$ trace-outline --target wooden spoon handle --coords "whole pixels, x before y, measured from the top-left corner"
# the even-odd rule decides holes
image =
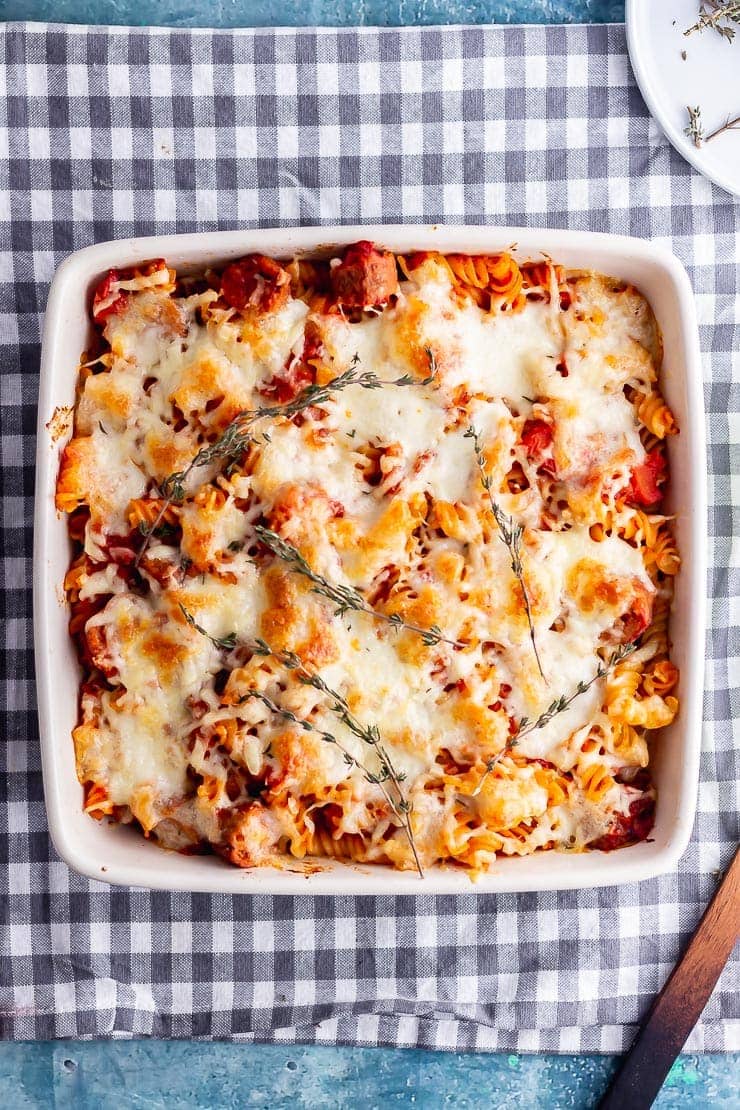
[[[740,850],[735,856],[685,952],[653,1004],[609,1089],[599,1105],[599,1110],[647,1110],[653,1103],[672,1065],[704,1008],[737,940],[740,922]]]

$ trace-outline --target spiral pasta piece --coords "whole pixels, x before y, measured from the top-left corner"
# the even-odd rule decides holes
[[[399,264],[403,273],[409,278],[419,261],[433,260],[448,273],[454,289],[460,298],[472,300],[482,308],[493,310],[514,306],[522,287],[522,273],[516,261],[509,253],[495,255],[442,254],[438,252],[424,252],[419,256],[399,256]]]
[[[535,780],[548,791],[548,806],[560,806],[567,802],[569,795],[569,781],[566,776],[553,769],[540,769],[535,772]]]
[[[177,523],[179,516],[179,510],[177,506],[162,499],[154,498],[150,499],[136,498],[131,501],[127,513],[127,518],[131,528],[152,527],[156,522],[160,525],[173,525]]]
[[[649,514],[640,509],[631,509],[625,508],[620,517],[620,524],[618,530],[623,539],[630,541],[636,546],[647,548],[653,548],[657,541],[661,526],[667,518],[661,515]]]
[[[438,528],[448,537],[464,542],[470,542],[476,539],[480,534],[480,525],[478,517],[474,509],[462,502],[451,503],[440,500],[434,502],[429,521],[431,527]]]
[[[641,675],[639,671],[629,669],[625,667],[618,667],[607,679],[605,698],[606,711],[610,718],[631,723],[630,718],[633,714],[633,708],[636,703],[638,690],[641,683]]]
[[[655,662],[644,677],[644,688],[649,695],[657,694],[664,697],[677,685],[679,678],[679,670],[669,659],[663,659]]]
[[[670,576],[674,576],[680,571],[681,561],[674,536],[669,526],[662,526],[653,542],[648,546],[647,550],[661,572]]]
[[[64,579],[64,588],[67,594],[68,600],[72,603],[77,602],[79,598],[79,592],[88,575],[88,560],[86,555],[82,552],[74,561],[67,572]]]
[[[667,654],[669,645],[668,629],[672,597],[669,592],[660,590],[654,600],[651,624],[643,635],[643,644],[651,646],[654,655]]]
[[[638,430],[640,440],[646,455],[661,449],[663,441],[649,429],[641,423]]]
[[[578,775],[581,786],[588,800],[598,804],[615,785],[614,779],[605,765],[598,763],[593,763],[579,770]]]
[[[306,301],[314,311],[320,310],[315,307],[320,304],[324,298],[329,301],[329,270],[328,263],[304,259],[294,259],[284,267],[290,276],[292,295],[296,298]]]
[[[626,764],[634,766],[644,767],[648,765],[649,757],[647,743],[643,735],[633,726],[623,721],[611,719],[608,728],[603,731],[603,743],[607,751],[617,756]]]
[[[240,722],[234,717],[224,717],[212,723],[209,727],[208,732],[208,736],[210,740],[224,748],[227,752],[231,753],[233,749],[241,728]]]
[[[95,819],[100,820],[112,814],[114,809],[114,803],[110,800],[107,789],[101,782],[86,782],[84,788],[84,812]]]
[[[347,859],[357,862],[361,862],[366,859],[367,851],[363,838],[358,835],[346,834],[336,837],[324,829],[316,828],[307,838],[305,845],[305,854],[311,856],[327,857],[338,859]]]
[[[679,429],[673,414],[658,390],[652,390],[649,394],[636,393],[636,405],[638,417],[648,430],[661,441],[668,436],[678,434]]]

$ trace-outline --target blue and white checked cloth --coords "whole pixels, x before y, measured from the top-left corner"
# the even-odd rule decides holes
[[[0,32],[0,408],[2,419],[2,695],[6,724],[0,759],[5,800],[0,815],[0,957],[0,1028],[8,1039],[148,1035],[432,1046],[443,1049],[621,1051],[692,932],[737,839],[736,802],[740,545],[739,435],[738,205],[688,167],[651,122],[629,70],[623,28],[616,26],[334,31],[159,31],[10,24]],[[695,834],[678,874],[622,889],[522,895],[400,898],[226,897],[115,889],[69,872],[49,844],[43,803],[34,698],[30,595],[35,414],[41,320],[50,279],[65,254],[96,241],[133,235],[281,224],[359,223],[365,221],[490,222],[590,229],[654,237],[672,246],[688,268],[697,295],[709,420],[711,630],[708,641],[702,781]],[[728,967],[688,1046],[694,1050],[729,1049],[740,1045],[736,965]]]

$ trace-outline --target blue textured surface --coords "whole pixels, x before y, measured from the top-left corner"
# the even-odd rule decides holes
[[[0,18],[103,24],[181,26],[185,27],[296,26],[418,25],[497,22],[517,23],[598,22],[618,22],[624,19],[624,0],[270,0],[152,0],[144,4],[131,0],[0,0]]]
[[[501,1110],[585,1108],[594,1106],[617,1065],[615,1059],[603,1057],[429,1054],[422,1051],[168,1042],[103,1042],[82,1044],[59,1042],[52,1044],[7,1044],[0,1046],[0,1088],[3,1105],[18,1110],[86,1110],[113,1105],[119,1110],[145,1107],[170,1110],[198,1106],[214,1110],[241,1107],[299,1108],[400,1106],[473,1108],[486,1106]],[[498,22],[610,22],[624,19],[622,0],[348,0],[193,0],[150,0],[145,6],[130,0],[0,0],[0,18],[62,22],[225,27],[283,25],[384,25]],[[686,1107],[740,1107],[740,1056],[684,1056],[677,1061],[656,1104],[659,1110],[675,1110]]]
[[[176,1110],[197,1106],[213,1110],[237,1108],[357,1108],[362,1109],[412,1105],[416,1108],[468,1110],[484,1107],[494,1110],[552,1110],[594,1107],[616,1065],[607,1057],[447,1055],[414,1050],[359,1049],[261,1045],[248,1046],[177,1042],[59,1042],[39,1045],[7,1045],[0,1055],[0,1085],[4,1105],[19,1110],[53,1107],[57,1110],[96,1110],[100,1108]],[[685,1056],[676,1063],[656,1103],[657,1110],[682,1110],[686,1107],[739,1107],[740,1057]]]

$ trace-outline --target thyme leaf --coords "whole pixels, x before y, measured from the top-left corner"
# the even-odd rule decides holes
[[[513,517],[504,512],[493,496],[491,477],[485,471],[485,460],[479,434],[473,425],[470,425],[464,434],[465,438],[472,438],[481,482],[487,494],[493,516],[499,531],[500,538],[508,550],[511,561],[511,568],[522,590],[531,643],[539,672],[546,684],[548,683],[541,662],[537,645],[529,595],[524,578],[523,568],[521,560],[521,544],[524,530],[522,525],[514,521]]]
[[[407,622],[398,614],[386,614],[374,609],[355,587],[335,583],[313,570],[301,553],[291,544],[273,531],[257,525],[255,531],[260,540],[272,553],[313,584],[312,592],[327,598],[336,606],[334,615],[342,618],[348,611],[361,612],[385,622],[393,627],[406,630],[419,635],[426,646],[432,646],[441,642],[457,647],[464,646],[457,641],[444,636],[438,626],[434,625],[427,628]]]

